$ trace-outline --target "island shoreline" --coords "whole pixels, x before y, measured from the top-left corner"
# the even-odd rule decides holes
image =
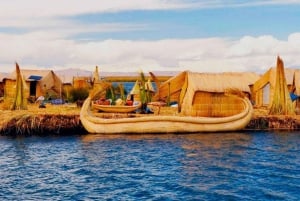
[[[29,136],[36,135],[40,136],[55,135],[83,135],[88,134],[81,123],[79,114],[41,114],[33,115],[27,114],[24,114],[13,117],[7,121],[1,122],[0,127],[0,135],[5,136]],[[291,116],[281,115],[272,115],[268,116],[254,116],[246,127],[240,131],[274,131],[278,130],[283,131],[291,131],[300,130],[300,119],[295,115]]]

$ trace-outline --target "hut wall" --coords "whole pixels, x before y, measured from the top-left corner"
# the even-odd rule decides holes
[[[276,68],[271,68],[254,83],[252,91],[252,95],[254,96],[255,106],[258,107],[271,107],[271,104],[270,104],[273,100],[275,86],[276,80]],[[292,69],[287,69],[289,68],[285,69],[285,76],[287,84],[289,91],[291,91],[295,88],[297,92],[297,87],[295,83],[295,74],[296,76],[298,70]]]
[[[231,96],[225,96],[224,93],[214,93],[201,91],[197,91],[194,96],[193,101],[192,107],[191,116],[215,117],[222,117],[231,116],[239,113],[243,111],[244,107],[244,105],[242,101]]]
[[[4,95],[4,83],[2,82],[0,82],[0,97],[3,97]]]
[[[58,76],[52,71],[49,72],[42,80],[41,79],[38,85],[40,86],[38,87],[37,88],[37,96],[41,95],[44,95],[45,97],[46,92],[50,90],[55,92],[57,96],[61,91],[62,89],[62,82]],[[39,95],[38,94],[39,92]]]
[[[43,86],[39,81],[36,86],[36,95],[34,96],[38,97],[41,96],[45,96],[44,89],[43,91]]]
[[[254,106],[259,107],[261,107],[263,104],[263,90],[261,89],[257,91],[252,94],[254,102]]]
[[[170,101],[178,101],[182,87],[185,82],[187,74],[187,72],[183,72],[179,74],[179,75],[172,78],[160,85],[158,97],[154,97],[154,101],[155,99],[159,99],[166,100],[170,95]]]
[[[82,88],[91,88],[91,78],[89,77],[74,77],[73,80],[73,86],[75,89]]]
[[[271,86],[269,83],[267,84],[263,87],[261,91],[262,91],[262,101],[260,105],[262,106],[266,106],[270,104],[270,102],[272,99],[272,95],[273,93],[271,91]]]
[[[16,80],[6,79],[5,78],[4,85],[4,100],[5,104],[9,107],[13,102],[16,95]],[[30,85],[28,81],[26,81],[25,97],[29,97],[29,87]]]
[[[63,91],[66,97],[66,99],[70,99],[71,95],[71,91],[73,87],[72,86],[71,84],[63,84]]]

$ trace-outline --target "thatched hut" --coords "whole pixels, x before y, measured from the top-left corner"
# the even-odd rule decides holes
[[[88,89],[92,88],[93,78],[90,76],[79,76],[77,77],[73,77],[73,85],[74,89],[86,88]]]
[[[136,81],[131,90],[129,93],[130,97],[131,95],[131,100],[141,101],[141,95],[143,88],[141,85],[141,81],[137,80]],[[155,90],[153,85],[150,79],[148,79],[147,82],[144,83],[144,89],[146,94],[144,95],[148,95],[150,100],[155,93]]]
[[[214,117],[220,117],[229,116],[240,112],[243,108],[243,104],[228,94],[228,90],[243,93],[250,97],[251,95],[249,85],[254,83],[259,77],[259,75],[252,73],[196,73],[185,71],[165,82],[159,87],[158,92],[155,97],[155,99],[170,102],[177,102],[180,110],[184,115]]]
[[[4,73],[0,73],[0,97],[3,97],[4,95],[4,84],[3,79],[8,76]]]
[[[276,67],[271,67],[268,71],[261,76],[252,86],[251,89],[254,105],[256,107],[265,107],[269,108],[270,107],[273,100],[275,87],[276,83]],[[292,92],[294,87],[297,85],[298,87],[297,91],[300,96],[300,86],[299,84],[300,80],[298,81],[297,82],[296,78],[294,82],[294,75],[298,70],[290,68],[285,68],[285,77],[287,86],[289,91]]]
[[[27,70],[23,69],[22,71],[21,69],[21,75],[22,74],[27,86],[27,88],[25,96],[34,100],[38,97],[41,96],[50,97],[48,96],[53,96],[52,98],[61,96],[62,90],[62,83],[59,77],[51,70]],[[4,85],[4,87],[5,99],[9,99],[14,96],[15,92],[14,92],[16,84],[16,72],[13,72],[12,74],[7,77],[3,79]]]

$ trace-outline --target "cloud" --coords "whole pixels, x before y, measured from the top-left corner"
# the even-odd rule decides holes
[[[133,10],[161,10],[178,9],[195,8],[195,4],[198,7],[206,5],[208,3],[196,3],[193,1],[167,0],[113,0],[115,1],[107,0],[96,1],[92,0],[81,0],[76,1],[72,0],[42,0],[44,1],[28,0],[25,1],[21,0],[13,0],[9,1],[1,2],[1,6],[2,10],[0,14],[0,18],[4,18],[10,16],[12,19],[21,17],[26,18],[51,17],[64,16],[69,16],[85,14],[90,13],[100,13],[115,12]]]
[[[114,13],[126,11],[149,10],[169,10],[198,9],[230,7],[246,7],[266,5],[296,4],[300,4],[300,2],[295,0],[276,0],[260,1],[256,0],[250,1],[237,1],[227,0],[223,1],[209,0],[205,1],[185,0],[113,0],[115,1],[107,0],[96,1],[94,0],[45,0],[41,1],[31,0],[10,0],[10,1],[1,1],[0,24],[1,31],[7,33],[17,33],[46,32],[64,38],[72,37],[81,34],[88,33],[121,32],[147,30],[152,30],[155,25],[151,24],[136,24],[113,22],[115,23],[100,23],[94,22],[87,23],[83,21],[76,20],[74,16],[86,15],[98,13]]]
[[[84,14],[97,13],[118,12],[132,10],[165,10],[205,8],[228,7],[244,7],[264,5],[300,4],[299,0],[275,0],[261,1],[257,0],[249,1],[234,1],[230,0],[220,1],[213,0],[207,1],[183,0],[113,0],[115,1],[107,0],[96,1],[94,0],[76,0],[78,1],[70,0],[45,0],[41,1],[31,0],[10,0],[10,1],[1,1],[1,8],[0,19],[25,19],[49,18],[71,16]]]
[[[7,34],[0,34],[1,46],[3,50],[0,56],[0,61],[1,71],[11,72],[14,68],[14,61],[19,62],[21,68],[47,68],[55,70],[65,68],[79,68],[93,70],[97,64],[101,71],[122,72],[137,72],[142,69],[146,72],[159,70],[168,71],[175,71],[188,70],[200,72],[248,71],[257,72],[262,73],[270,67],[275,65],[277,54],[282,57],[287,67],[300,67],[300,61],[298,58],[300,51],[300,33],[296,33],[290,34],[287,40],[281,40],[269,35],[256,37],[250,36],[245,36],[237,40],[225,38],[206,38],[184,39],[171,39],[142,41],[124,40],[82,41],[79,42],[71,39],[63,39],[53,33],[39,32],[15,35]]]

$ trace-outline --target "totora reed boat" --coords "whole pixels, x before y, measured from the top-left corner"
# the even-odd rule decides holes
[[[142,116],[129,115],[121,118],[112,116],[111,118],[99,117],[97,115],[93,115],[90,110],[91,98],[87,98],[82,107],[80,114],[80,119],[85,129],[90,133],[111,133],[109,134],[118,133],[183,133],[206,132],[221,132],[239,130],[243,129],[248,124],[251,119],[252,113],[252,107],[250,101],[246,99],[242,99],[244,106],[243,112],[232,116],[216,118],[212,117],[203,117],[181,116],[155,115],[151,114]]]
[[[128,106],[130,105],[104,105],[98,104],[94,102],[92,102],[92,108],[96,110],[103,111],[101,112],[118,113],[129,113],[134,111],[140,108],[141,106],[141,102],[137,102],[139,103],[136,105]]]
[[[185,71],[161,84],[158,89],[157,93],[153,98],[154,101],[166,100],[172,102],[176,102],[178,107],[169,107],[158,105],[153,107],[158,109],[152,114],[124,113],[96,113],[91,110],[93,97],[91,95],[85,100],[80,113],[80,120],[85,129],[90,133],[112,134],[119,133],[188,133],[211,132],[223,132],[241,130],[245,128],[251,119],[253,110],[252,105],[246,94],[250,93],[250,89],[247,88],[249,83],[241,84],[245,82],[245,79],[239,75],[222,75],[193,73]],[[232,82],[224,82],[223,76]],[[217,86],[217,80],[222,80],[221,84]],[[237,87],[241,87],[237,90],[229,90]],[[169,110],[174,112],[163,112]]]

